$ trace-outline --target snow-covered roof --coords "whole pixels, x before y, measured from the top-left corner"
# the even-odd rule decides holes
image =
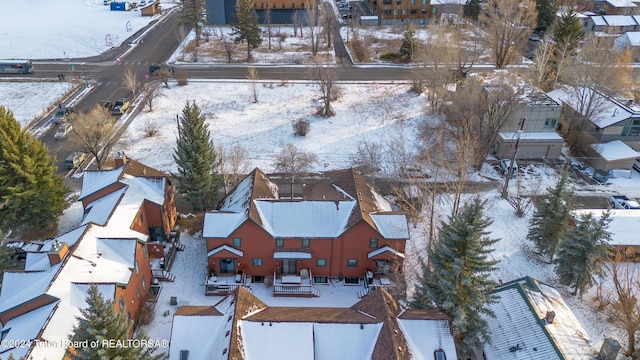
[[[490,309],[495,313],[496,318],[486,318],[489,325],[489,335],[491,339],[491,344],[486,344],[484,348],[487,358],[504,359],[531,360],[544,359],[591,359],[594,351],[592,344],[585,330],[565,302],[557,290],[532,278],[526,277],[505,284],[494,291],[499,300],[495,303],[490,305]],[[548,311],[552,311],[556,314],[553,323],[548,323],[544,320]]]
[[[573,215],[580,216],[591,214],[598,219],[604,213],[608,211],[611,213],[610,217],[611,221],[607,230],[612,234],[611,245],[620,246],[627,246],[632,245],[636,246],[640,245],[640,238],[638,235],[638,229],[640,229],[640,210],[634,209],[613,209],[609,210],[605,209],[582,209],[573,211]]]
[[[531,309],[523,292],[515,287],[504,289],[496,292],[497,302],[489,305],[490,310],[495,314],[496,318],[486,318],[488,325],[488,333],[491,340],[491,344],[485,344],[484,351],[488,359],[536,360],[540,359],[551,360],[555,359],[563,360],[553,343],[546,335],[541,322]]]
[[[443,5],[447,4],[458,5],[464,5],[466,1],[467,0],[434,0],[430,3],[433,5]]]
[[[613,161],[640,157],[640,156],[637,152],[620,140],[616,140],[606,143],[592,144],[589,146],[603,158],[608,161]]]
[[[223,245],[211,250],[207,253],[207,257],[214,255],[222,251],[227,251],[237,256],[242,257],[243,255],[243,251],[239,250],[227,245]]]
[[[298,252],[294,251],[275,251],[274,254],[274,259],[311,259],[311,253],[299,251]]]
[[[29,348],[25,346],[14,347],[11,351],[7,352],[11,347],[6,346],[14,342],[20,344],[36,339],[40,331],[56,306],[58,302],[53,303],[39,307],[35,309],[8,321],[0,330],[3,334],[3,340],[8,340],[0,342],[0,353],[4,359],[8,358],[9,354],[13,354],[15,359],[20,359],[25,356]]]
[[[594,24],[594,25],[599,26],[604,26],[608,25],[603,16],[599,15],[595,16],[591,16],[590,18]]]
[[[115,208],[118,202],[126,190],[124,187],[98,199],[90,203],[85,206],[85,215],[82,222],[82,225],[88,224],[90,221],[99,225],[104,225]]]
[[[620,36],[625,36],[628,40],[628,45],[633,47],[637,47],[640,46],[640,32],[635,31],[637,32],[627,32],[624,34]]]
[[[634,26],[638,25],[635,20],[632,16],[624,15],[604,15],[603,18],[609,26]],[[632,3],[635,8],[636,5]]]
[[[452,334],[450,329],[448,320],[434,320],[412,319],[398,319],[398,324],[406,339],[413,359],[418,360],[424,360],[431,359],[431,355],[436,350],[442,349],[446,355],[446,359],[456,359],[456,349]]]
[[[79,200],[94,193],[104,188],[117,182],[123,172],[125,168],[123,167],[112,169],[113,170],[90,171],[84,172],[81,190]]]
[[[404,258],[404,254],[394,249],[389,246],[386,246],[379,248],[368,253],[368,258],[372,258],[377,256],[386,252],[390,252],[393,254],[402,258]]]
[[[322,360],[345,359],[371,359],[378,335],[383,323],[363,324],[350,324],[295,322],[271,322],[267,324],[263,322],[239,321],[242,335],[243,346],[247,360],[257,359],[261,360],[312,359]]]
[[[31,253],[27,253],[25,264],[25,271],[38,271],[51,270],[51,265],[47,252],[33,252]]]
[[[253,200],[262,221],[263,228],[274,237],[297,237],[320,238],[336,238],[344,231],[352,211],[357,201],[341,201],[337,203],[333,201],[283,201]]]
[[[606,0],[607,3],[613,7],[620,8],[631,7],[635,7],[638,5],[633,2],[634,1],[628,0]]]
[[[555,141],[562,142],[565,140],[557,132],[553,131],[546,132],[523,132],[519,134],[515,132],[500,132],[499,137],[503,140],[516,140],[519,135],[521,141],[533,141],[537,140],[542,141]]]
[[[409,233],[408,226],[405,215],[388,213],[379,213],[377,214],[371,214],[371,218],[372,218],[382,236],[387,239],[409,239]]]
[[[591,122],[601,129],[616,124],[629,118],[634,114],[625,106],[611,99],[604,96],[599,92],[596,92],[593,103],[596,104],[598,112],[592,116]],[[576,111],[578,111],[578,98],[588,98],[592,90],[587,88],[580,88],[576,89],[563,87],[547,93],[550,97],[559,102],[564,103]],[[631,105],[634,112],[638,111],[635,105]]]
[[[0,295],[0,313],[15,307],[42,295],[50,285],[52,280],[57,271],[34,271],[16,272],[8,271],[3,274],[3,280]]]
[[[478,83],[484,85],[489,92],[492,87],[507,85],[511,87],[516,95],[516,98],[519,103],[531,106],[560,106],[558,102],[546,95],[544,92],[528,83],[526,80],[517,74],[504,70],[497,70],[490,72],[482,72],[468,74],[472,79]]]
[[[244,222],[247,218],[246,213],[240,213],[215,211],[205,213],[203,229],[203,238],[226,238]]]

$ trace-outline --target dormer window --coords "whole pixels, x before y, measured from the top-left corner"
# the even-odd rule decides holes
[[[283,247],[284,245],[284,239],[282,238],[277,238],[275,239],[276,241],[276,247]]]
[[[440,349],[434,351],[434,360],[446,360],[446,355],[444,351],[445,350]]]
[[[302,238],[302,246],[303,248],[307,248],[310,247],[310,242],[309,238]]]

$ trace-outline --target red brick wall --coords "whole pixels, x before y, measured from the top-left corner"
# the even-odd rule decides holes
[[[138,264],[139,273],[136,273],[135,268],[134,268],[126,288],[120,286],[116,287],[115,300],[115,306],[117,311],[122,311],[122,310],[131,315],[131,319],[135,322],[140,310],[140,306],[144,304],[143,301],[149,290],[152,277],[149,259],[144,253],[143,248],[144,244],[137,241],[135,257]],[[124,301],[124,309],[120,309],[120,296],[122,296]],[[140,293],[140,297],[138,299],[138,289]]]

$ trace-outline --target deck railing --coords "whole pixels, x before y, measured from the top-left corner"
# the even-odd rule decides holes
[[[274,284],[274,291],[273,289],[274,296],[277,295],[285,296],[290,295],[309,295],[313,296],[314,293],[312,285],[292,284]]]
[[[222,283],[217,284],[205,284],[205,295],[223,295],[232,292],[239,287],[245,285],[238,283],[232,284]]]

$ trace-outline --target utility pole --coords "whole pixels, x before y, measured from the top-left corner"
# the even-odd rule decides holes
[[[85,64],[84,62],[82,63],[81,64],[83,71],[83,78],[85,85],[85,87],[88,87],[88,80],[86,75],[86,71]]]
[[[516,132],[516,136],[517,140],[516,141],[515,146],[509,165],[507,174],[504,185],[502,191],[502,198],[506,199],[508,196],[508,188],[511,176],[513,175],[514,167],[520,140],[522,133],[523,133],[524,125],[526,118],[521,119],[520,129]]]

